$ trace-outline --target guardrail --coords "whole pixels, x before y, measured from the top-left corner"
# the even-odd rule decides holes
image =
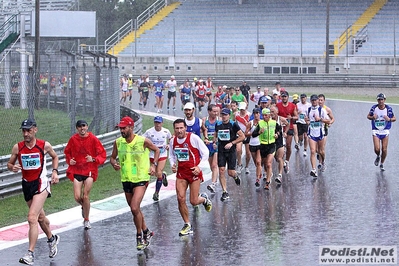
[[[21,181],[21,172],[15,173],[7,169],[7,162],[9,161],[11,154],[8,155],[0,156],[0,198],[3,198],[18,194],[22,192]],[[115,130],[115,131],[97,136],[103,145],[105,149],[107,154],[107,158],[104,165],[108,165],[110,156],[112,154],[113,144],[116,138],[120,136],[120,130]],[[60,144],[52,147],[57,154],[59,159],[59,164],[58,168],[60,180],[66,178],[66,172],[68,165],[66,162],[65,157],[64,150],[67,144]],[[121,116],[128,116],[132,117],[135,122],[135,126],[134,130],[135,134],[142,134],[142,118],[138,114],[131,110],[125,107],[121,107]],[[47,169],[51,169],[52,165],[51,158],[46,154],[46,165]]]

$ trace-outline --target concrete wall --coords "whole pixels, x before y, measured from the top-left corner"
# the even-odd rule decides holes
[[[243,76],[247,74],[277,74],[280,69],[280,74],[284,74],[284,70],[290,72],[285,74],[297,75],[291,72],[304,67],[304,71],[316,71],[312,74],[325,74],[325,57],[267,57],[245,56],[218,57],[206,56],[201,56],[193,57],[189,56],[169,57],[124,57],[120,56],[118,60],[121,73],[131,73],[139,75],[143,73],[148,73],[151,75],[167,75],[173,73],[179,73],[182,75],[212,75],[235,74]],[[329,64],[329,73],[341,74],[372,75],[383,75],[398,74],[399,62],[399,58],[373,57],[330,57]]]

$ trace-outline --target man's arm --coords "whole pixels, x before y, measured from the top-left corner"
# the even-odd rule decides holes
[[[116,146],[116,141],[114,141],[113,149],[110,159],[110,163],[113,167],[116,170],[120,170],[121,167],[120,166],[117,162],[116,159],[118,155],[117,144]]]
[[[57,183],[59,182],[58,173],[58,165],[59,161],[58,156],[54,150],[53,149],[50,143],[46,141],[45,143],[44,150],[49,154],[52,159],[52,168],[53,166],[52,173],[52,177],[51,182],[53,183]]]
[[[12,149],[11,157],[10,158],[7,164],[7,166],[8,170],[12,171],[16,173],[17,172],[22,168],[20,164],[18,163],[16,163],[18,154],[18,144],[15,144]]]

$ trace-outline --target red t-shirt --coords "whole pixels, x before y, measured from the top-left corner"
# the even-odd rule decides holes
[[[287,103],[287,106],[285,106],[284,107],[283,102],[280,102],[276,104],[276,106],[278,109],[278,115],[286,118],[289,114],[291,117],[294,116],[294,112],[296,108],[296,106],[294,103],[290,102]],[[290,119],[289,121],[290,125],[289,129],[293,129],[293,119]]]
[[[33,181],[39,178],[42,173],[44,165],[44,155],[45,157],[44,151],[45,141],[43,140],[36,139],[36,145],[30,149],[26,146],[24,141],[18,143],[18,161],[22,168],[22,178],[29,182]]]

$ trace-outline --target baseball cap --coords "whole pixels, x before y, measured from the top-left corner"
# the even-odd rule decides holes
[[[252,112],[253,113],[260,113],[260,109],[258,108],[254,108]]]
[[[314,95],[311,95],[310,99],[311,101],[316,100],[318,100],[318,96],[316,94],[312,94]]]
[[[246,109],[247,104],[244,102],[240,102],[239,105],[238,109],[241,110]]]
[[[298,94],[293,94],[292,99],[294,100],[298,100],[299,97]]]
[[[262,114],[270,114],[270,109],[269,108],[266,108],[262,109]]]
[[[306,98],[308,96],[305,94],[301,94],[300,97],[302,98]]]
[[[127,116],[126,116],[122,118],[118,125],[118,127],[121,127],[134,126],[134,122],[132,118]]]
[[[261,103],[264,102],[262,103],[268,102],[268,100],[267,96],[262,96],[260,99],[260,103]]]
[[[221,112],[221,114],[225,114],[230,115],[231,114],[231,110],[227,108],[223,108]]]
[[[280,83],[280,82],[276,82],[275,85],[281,84]]]
[[[187,109],[194,109],[195,107],[193,103],[189,102],[187,102],[184,106],[183,110],[184,108],[184,110]]]
[[[171,79],[175,79],[175,76],[173,75],[172,74]]]
[[[261,86],[259,85],[257,85],[257,88],[261,88]]]
[[[381,93],[380,92],[377,96],[377,100],[383,99],[387,99],[386,98],[385,94]]]
[[[23,121],[21,125],[20,129],[29,129],[35,126],[36,127],[37,125],[35,121],[36,120],[31,119],[27,119]]]
[[[163,118],[160,116],[155,116],[154,118],[154,122],[162,123],[163,122]]]
[[[88,125],[88,123],[84,120],[78,120],[76,123],[76,127],[79,127],[83,125]]]
[[[280,96],[287,96],[288,98],[289,94],[288,92],[284,90],[285,91],[281,91]]]

